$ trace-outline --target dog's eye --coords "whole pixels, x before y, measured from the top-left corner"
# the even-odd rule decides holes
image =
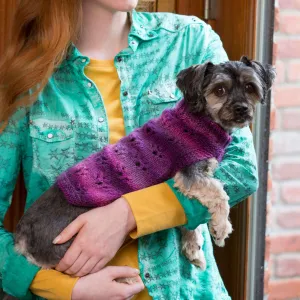
[[[214,89],[214,93],[217,97],[221,97],[225,95],[226,93],[226,88],[222,86],[218,86],[218,87]]]
[[[247,84],[246,83],[245,88],[246,93],[250,94],[254,93],[255,89],[254,91],[254,88],[252,84]]]

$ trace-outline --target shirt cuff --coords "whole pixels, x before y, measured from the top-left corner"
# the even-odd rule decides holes
[[[55,270],[40,270],[35,277],[30,287],[32,293],[46,299],[51,300],[71,300],[72,294],[73,289],[79,278],[72,277],[66,274],[64,274]]]
[[[131,238],[135,239],[145,235],[186,224],[187,220],[184,210],[171,188],[166,183],[162,183],[137,191],[123,195],[131,207],[137,226],[135,230],[129,234]]]

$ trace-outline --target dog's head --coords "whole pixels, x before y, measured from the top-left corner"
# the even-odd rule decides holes
[[[263,65],[257,61],[251,60],[244,56],[238,61],[230,61],[217,65],[215,65],[210,62],[200,65],[193,66],[180,72],[177,77],[177,85],[184,95],[184,99],[192,112],[199,112],[210,116],[224,128],[229,130],[236,127],[240,128],[248,125],[252,122],[255,110],[255,107],[258,102],[265,103],[266,96],[273,83],[275,76],[275,69],[270,65]]]

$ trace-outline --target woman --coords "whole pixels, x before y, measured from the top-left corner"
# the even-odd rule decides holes
[[[176,75],[181,69],[210,60],[215,63],[228,60],[218,36],[203,22],[197,18],[165,14],[138,13],[133,10],[138,0],[98,0],[42,1],[23,0],[15,18],[14,34],[2,64],[0,110],[3,131],[0,136],[0,209],[2,222],[9,205],[15,182],[22,162],[27,192],[26,208],[30,206],[54,181],[61,172],[90,154],[101,149],[108,142],[113,143],[150,119],[159,115],[165,108],[173,106],[180,100],[181,95],[175,84]],[[223,284],[214,259],[212,246],[208,230],[204,232],[207,268],[204,272],[190,264],[180,252],[180,231],[175,227],[183,225],[192,230],[210,218],[207,210],[196,201],[188,199],[173,188],[173,179],[168,182],[126,195],[106,207],[93,209],[73,222],[54,242],[61,243],[80,231],[65,256],[55,270],[40,270],[13,251],[13,237],[0,227],[0,270],[2,287],[5,292],[19,298],[38,299],[35,295],[49,299],[126,299],[136,295],[136,299],[230,299]],[[257,187],[256,163],[251,134],[248,128],[234,132],[233,139],[215,176],[224,182],[230,198],[230,204],[234,205],[255,191]],[[130,286],[115,282],[117,278],[138,276],[134,268],[138,268],[146,289],[140,281]]]

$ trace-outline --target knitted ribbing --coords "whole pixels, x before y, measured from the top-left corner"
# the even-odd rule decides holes
[[[230,135],[209,118],[190,112],[182,99],[174,109],[166,109],[159,118],[153,119],[120,140],[115,144],[105,146],[102,151],[95,153],[69,169],[59,176],[56,183],[62,191],[68,202],[74,205],[92,207],[103,206],[108,204],[125,194],[161,183],[171,178],[180,170],[196,162],[214,157],[220,162],[224,154],[225,149],[231,140]]]

